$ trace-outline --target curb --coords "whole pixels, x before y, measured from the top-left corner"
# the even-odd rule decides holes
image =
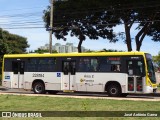
[[[160,97],[160,93],[152,93],[148,94],[129,94],[129,95],[142,96],[147,96],[156,97]]]

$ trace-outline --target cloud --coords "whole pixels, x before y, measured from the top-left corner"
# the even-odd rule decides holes
[[[10,19],[6,17],[2,17],[4,18],[0,17],[0,27],[6,27],[4,26],[10,23]]]

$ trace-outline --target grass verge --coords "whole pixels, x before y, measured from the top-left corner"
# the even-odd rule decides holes
[[[153,102],[145,101],[134,101],[122,100],[124,101],[119,100],[115,100],[97,99],[86,99],[70,98],[66,98],[46,97],[38,97],[24,96],[4,95],[0,95],[0,111],[160,111],[160,102],[152,101]],[[76,119],[76,120],[83,119],[85,118],[84,117],[80,117],[60,118],[59,117],[55,119],[67,119],[71,120]],[[113,118],[116,119],[130,119],[128,120],[137,119],[142,119],[145,117],[129,117],[125,118]],[[99,120],[106,119],[113,119],[111,118],[107,118],[101,117],[93,118],[89,117],[84,119],[97,119]],[[37,118],[24,118],[27,119],[33,119],[35,120]],[[153,117],[153,119],[157,119],[158,120],[158,117]],[[152,117],[148,117],[150,118],[144,118],[147,119],[152,119]],[[54,119],[52,118],[44,118],[47,119]],[[43,118],[42,118],[40,119],[45,119]]]

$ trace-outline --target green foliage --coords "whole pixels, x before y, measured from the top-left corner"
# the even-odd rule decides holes
[[[128,0],[118,1],[120,0],[69,0],[65,1],[55,1],[54,8],[54,22],[53,20],[54,27],[54,31],[53,29],[54,34],[58,39],[62,39],[66,40],[66,36],[70,33],[71,36],[76,36],[80,40],[79,44],[80,46],[87,36],[91,39],[99,39],[99,37],[115,42],[119,40],[120,37],[127,45],[128,51],[132,51],[132,46],[131,29],[133,25],[137,25],[136,30],[138,31],[134,38],[136,43],[136,50],[139,51],[142,45],[143,39],[144,41],[145,36],[150,36],[153,41],[160,41],[160,34],[159,36],[160,29],[159,24],[160,26],[159,18],[160,20],[160,11],[159,13],[160,5],[159,7],[160,1],[158,0],[153,1],[149,0],[130,0],[128,3]],[[49,27],[50,19],[50,6],[44,12],[43,18],[47,28]],[[115,34],[112,28],[120,24],[124,24],[125,33],[122,32]]]
[[[46,50],[42,49],[38,48],[38,49],[31,53],[41,53],[39,54],[45,53],[49,53],[49,50],[45,49]],[[59,53],[55,50],[52,50],[52,53]]]
[[[3,31],[0,27],[0,49],[1,47],[0,52],[1,58],[3,54],[4,55],[6,53],[8,53],[12,50],[10,50],[6,40],[6,35],[7,31]]]
[[[87,99],[75,98],[68,98],[56,97],[50,96],[52,97],[40,96],[33,96],[13,95],[0,95],[0,105],[1,111],[50,111],[97,111],[101,112],[106,111],[120,111],[124,112],[131,111],[142,111],[142,113],[147,110],[148,112],[151,111],[156,111],[156,112],[160,111],[160,102],[158,101],[152,101],[153,99],[151,101],[147,101],[121,100],[114,100],[97,98],[93,99],[91,98]],[[97,117],[87,117],[89,118],[81,117],[57,117],[56,116],[56,120],[67,120],[86,120],[84,119],[94,120],[92,119],[99,120],[113,119],[120,120],[135,120],[139,119],[139,120],[143,119],[154,120],[159,120],[159,118],[157,117],[147,117],[149,118],[143,117],[123,117],[119,118],[115,116],[114,118],[104,117],[105,118]],[[51,117],[45,117],[43,118],[23,118],[25,120],[39,120],[43,119],[45,120],[50,118],[51,120],[55,119],[55,118]],[[11,120],[21,120],[22,118],[11,118]]]
[[[44,53],[48,53],[48,50],[45,50],[38,48],[38,50],[35,50],[34,53],[41,53],[39,54]]]
[[[88,101],[83,101],[82,103],[82,107],[83,111],[87,111]]]
[[[0,97],[0,101],[1,111],[45,111],[146,111],[144,110],[151,111],[160,111],[160,102],[158,101],[141,101],[123,100],[116,100],[102,99],[96,98],[98,99],[81,99],[71,98],[51,97],[30,96],[16,95],[1,95]],[[138,106],[142,105],[141,106],[141,107]],[[50,107],[53,106],[55,107]]]
[[[1,49],[0,51],[0,55],[9,54],[7,53],[14,54],[22,53],[26,52],[26,48],[30,47],[29,46],[27,40],[27,38],[23,37],[18,35],[12,34],[7,31],[0,29],[0,45]]]
[[[117,24],[107,25],[107,24],[104,26],[100,24],[100,22],[101,20],[97,18],[97,14],[96,16],[93,14],[95,6],[99,7],[103,4],[102,3],[97,1],[97,0],[73,0],[69,0],[67,1],[55,1],[54,9],[55,7],[54,14],[54,19],[53,23],[54,27],[53,31],[56,38],[66,40],[66,36],[70,33],[70,36],[74,36],[78,38],[79,39],[78,50],[80,53],[81,51],[81,46],[84,40],[88,37],[91,39],[98,40],[100,36],[101,37],[109,40],[112,42],[116,42],[117,40],[112,28]],[[43,19],[45,23],[47,28],[49,27],[50,19],[50,7],[48,7],[45,11],[44,9],[44,14]],[[107,18],[109,19],[113,16],[109,16]],[[98,14],[99,16],[102,11],[99,13],[98,11]],[[88,10],[88,8],[91,9],[93,10]]]
[[[108,50],[104,48],[105,49],[103,49],[99,51],[90,50],[86,51],[86,53],[99,52],[125,52],[121,50],[108,49]]]
[[[15,54],[24,53],[26,52],[26,48],[30,46],[28,45],[27,41],[27,38],[17,35],[9,33],[8,31],[2,30],[0,27],[0,73],[1,75],[2,67],[2,59],[4,54]]]
[[[158,64],[159,68],[160,66],[160,51],[159,54],[157,56],[153,56],[153,61]]]
[[[85,52],[86,53],[90,53],[95,52],[97,51],[91,50],[90,49]]]
[[[121,50],[107,49],[109,50],[105,49],[104,49],[100,52],[125,52]]]

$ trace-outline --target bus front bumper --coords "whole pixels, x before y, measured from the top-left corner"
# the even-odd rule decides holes
[[[157,88],[154,88],[150,86],[146,86],[144,92],[145,93],[156,93],[157,92]]]

